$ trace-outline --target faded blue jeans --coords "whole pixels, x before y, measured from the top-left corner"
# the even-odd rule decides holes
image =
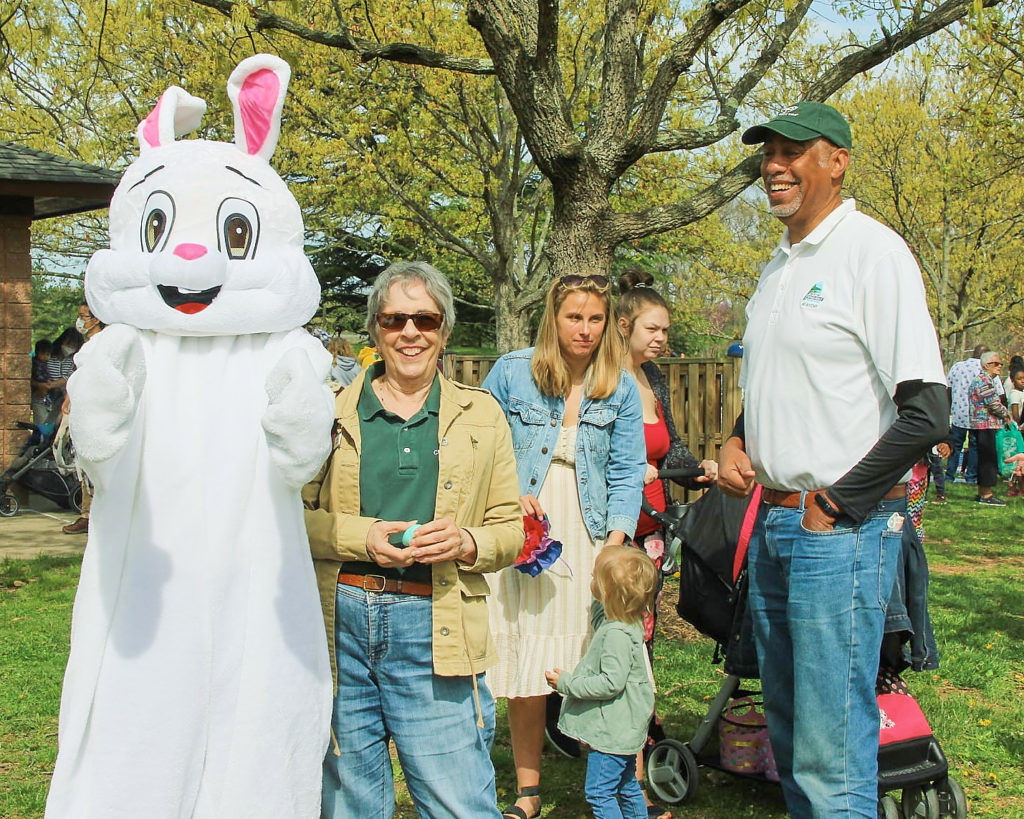
[[[769,732],[790,815],[796,819],[838,819],[848,817],[877,818],[877,759],[879,720],[875,689],[887,602],[893,589],[896,567],[901,551],[901,523],[907,524],[905,499],[882,501],[859,526],[842,517],[831,532],[810,532],[802,527],[803,503],[799,509],[761,505],[749,548],[750,600]]]
[[[976,438],[972,430],[954,425],[951,425],[951,454],[948,460],[945,476],[947,481],[951,483],[955,480],[958,466],[961,462],[964,441],[968,440],[968,450],[963,470],[965,479],[969,484],[977,482],[977,465],[978,459]]]
[[[335,636],[339,686],[331,724],[340,755],[329,749],[325,759],[321,816],[325,819],[391,819],[395,809],[393,774],[388,751],[389,738],[394,740],[409,792],[420,815],[432,819],[500,818],[496,803],[495,775],[490,756],[495,724],[494,702],[481,674],[477,682],[485,728],[478,728],[472,676],[444,677],[432,673],[432,599],[413,595],[369,592],[338,584],[336,596]]]
[[[647,819],[648,813],[645,799],[636,775],[636,755],[623,755],[600,752],[592,749],[588,753],[585,786],[586,798],[592,809],[595,819]]]

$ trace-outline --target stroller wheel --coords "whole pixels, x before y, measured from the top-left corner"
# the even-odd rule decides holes
[[[885,794],[879,799],[878,806],[878,819],[901,819],[900,815],[900,811],[896,801],[891,795]]]
[[[645,776],[649,790],[659,800],[672,805],[680,804],[692,798],[697,789],[699,774],[696,758],[688,746],[671,739],[665,739],[655,745],[649,753],[645,766]]]
[[[71,509],[76,513],[81,513],[82,509],[83,493],[83,489],[80,484],[73,492],[70,497]]]
[[[967,813],[967,807],[966,798],[962,788],[956,780],[946,777],[936,783],[935,787],[939,803],[940,816],[955,819],[966,819]]]
[[[940,819],[939,797],[935,788],[931,784],[924,787],[912,786],[903,788],[901,802],[902,812],[904,819]]]
[[[18,513],[20,505],[16,497],[6,493],[0,496],[0,516],[7,517],[12,517]]]

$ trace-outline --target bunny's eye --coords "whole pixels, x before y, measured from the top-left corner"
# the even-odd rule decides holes
[[[145,244],[148,251],[152,252],[165,232],[167,221],[166,213],[159,209],[154,209],[148,213],[145,228]]]
[[[229,258],[234,259],[245,258],[252,235],[252,229],[248,219],[244,215],[235,213],[230,215],[224,222],[224,235],[225,245]]]
[[[157,191],[150,194],[144,210],[145,216],[141,225],[141,243],[144,250],[151,253],[161,249],[166,243],[166,239],[174,220],[174,202],[167,193],[162,191]]]
[[[219,237],[223,251],[231,260],[250,259],[254,257],[259,235],[259,214],[252,202],[236,198],[227,198],[221,204],[218,211]]]

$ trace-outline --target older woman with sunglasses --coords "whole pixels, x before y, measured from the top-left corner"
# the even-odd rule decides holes
[[[494,702],[481,675],[497,656],[488,626],[487,583],[482,574],[510,565],[523,546],[523,533],[511,436],[500,407],[486,392],[453,383],[439,374],[436,363],[454,322],[453,296],[445,278],[429,264],[396,262],[380,275],[369,297],[367,331],[382,356],[337,397],[333,453],[318,478],[305,488],[306,521],[320,588],[337,687],[332,724],[333,745],[324,762],[322,816],[337,819],[390,817],[394,812],[393,778],[387,743],[393,738],[411,796],[420,815],[436,818],[498,817],[495,783],[489,752],[494,730]]]
[[[511,427],[518,467],[520,502],[524,514],[549,521],[551,538],[563,544],[561,559],[535,577],[508,568],[492,582],[491,620],[498,646],[498,663],[487,675],[495,696],[508,698],[508,714],[518,787],[516,803],[503,810],[505,818],[528,819],[540,815],[540,762],[545,728],[546,668],[573,669],[579,663],[590,637],[591,575],[596,553],[603,544],[622,543],[633,534],[639,513],[646,463],[641,404],[634,379],[622,373],[622,340],[611,322],[610,282],[605,276],[571,276],[554,280],[547,294],[535,347],[505,355],[498,360],[483,384],[503,407]]]
[[[1003,363],[999,352],[989,351],[981,355],[981,370],[974,378],[969,389],[970,423],[971,433],[976,437],[978,450],[978,494],[976,499],[979,504],[991,506],[1005,506],[1006,502],[992,494],[999,477],[999,466],[995,440],[997,430],[1011,423],[1010,413],[1000,400],[997,388],[997,380],[1002,370]]]

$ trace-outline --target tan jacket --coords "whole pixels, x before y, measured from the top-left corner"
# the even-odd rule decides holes
[[[444,677],[477,674],[493,664],[497,656],[488,625],[487,580],[480,575],[509,566],[520,553],[524,540],[516,466],[509,428],[499,405],[486,391],[461,385],[441,377],[439,468],[434,518],[449,517],[472,534],[477,546],[477,561],[471,566],[457,566],[454,561],[432,565],[433,672]],[[365,376],[363,372],[336,399],[335,443],[332,454],[319,475],[302,489],[306,521],[325,620],[336,692],[335,617],[336,580],[342,560],[369,561],[365,538],[375,518],[360,517],[359,466],[361,440],[357,407]]]

